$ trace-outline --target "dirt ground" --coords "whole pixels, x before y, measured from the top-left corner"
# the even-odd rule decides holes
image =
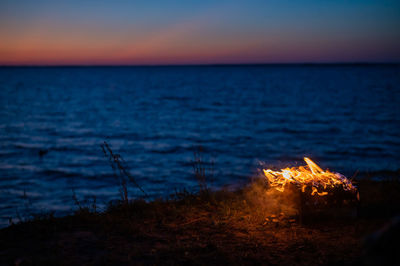
[[[125,204],[112,204],[106,211],[99,213],[89,207],[82,208],[73,215],[56,219],[51,215],[44,215],[23,223],[12,225],[0,231],[0,265],[11,265],[188,265],[248,265],[392,265],[398,257],[399,245],[395,239],[399,234],[393,217],[399,209],[387,206],[386,199],[394,202],[397,188],[390,185],[393,195],[388,198],[375,196],[375,200],[368,199],[357,207],[357,215],[352,215],[354,206],[348,207],[350,212],[343,214],[339,217],[326,215],[326,219],[315,221],[309,219],[308,223],[300,223],[298,215],[291,215],[289,206],[280,206],[280,212],[275,208],[267,205],[269,199],[260,203],[259,191],[252,189],[239,192],[228,192],[224,191],[202,194],[177,195],[175,200],[146,202],[138,200]],[[372,184],[365,184],[362,196],[382,188]],[[258,204],[263,204],[268,207],[263,208]]]

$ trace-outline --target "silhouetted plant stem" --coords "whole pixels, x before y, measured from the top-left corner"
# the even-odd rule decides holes
[[[136,181],[134,177],[128,172],[125,166],[125,162],[123,158],[118,154],[114,154],[111,148],[105,140],[101,145],[104,155],[108,158],[111,166],[114,172],[114,175],[119,182],[120,188],[121,199],[127,204],[129,200],[128,195],[128,181],[132,182],[144,195],[146,197],[148,197],[147,193],[143,189]]]

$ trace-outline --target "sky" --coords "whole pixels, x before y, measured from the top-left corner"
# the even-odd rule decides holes
[[[90,0],[71,0],[67,1],[47,0],[0,0],[0,65],[130,65],[197,64],[284,63],[400,62],[400,0],[317,0],[289,1],[283,0],[203,1],[186,1],[160,0],[156,1]]]

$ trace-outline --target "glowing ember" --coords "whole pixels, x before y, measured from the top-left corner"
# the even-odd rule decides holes
[[[286,184],[293,184],[300,188],[303,193],[308,186],[312,189],[311,195],[316,195],[323,196],[328,194],[327,189],[341,186],[346,191],[356,191],[356,187],[352,185],[351,181],[344,176],[338,173],[334,173],[327,170],[323,171],[320,167],[307,157],[303,158],[307,164],[306,166],[295,167],[282,169],[279,171],[275,171],[268,169],[267,170],[263,169],[264,174],[268,180],[271,186],[279,191],[283,192]]]

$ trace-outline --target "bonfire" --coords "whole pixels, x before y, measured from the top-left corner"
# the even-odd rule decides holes
[[[304,156],[304,159],[307,165],[282,169],[279,171],[274,171],[270,169],[262,169],[271,186],[279,191],[283,192],[288,184],[292,184],[301,189],[302,192],[306,192],[307,188],[311,188],[311,195],[315,195],[324,196],[328,195],[328,191],[337,188],[342,187],[344,191],[355,192],[356,188],[348,178],[339,173],[331,172],[328,170],[323,170],[315,163],[310,159]]]

